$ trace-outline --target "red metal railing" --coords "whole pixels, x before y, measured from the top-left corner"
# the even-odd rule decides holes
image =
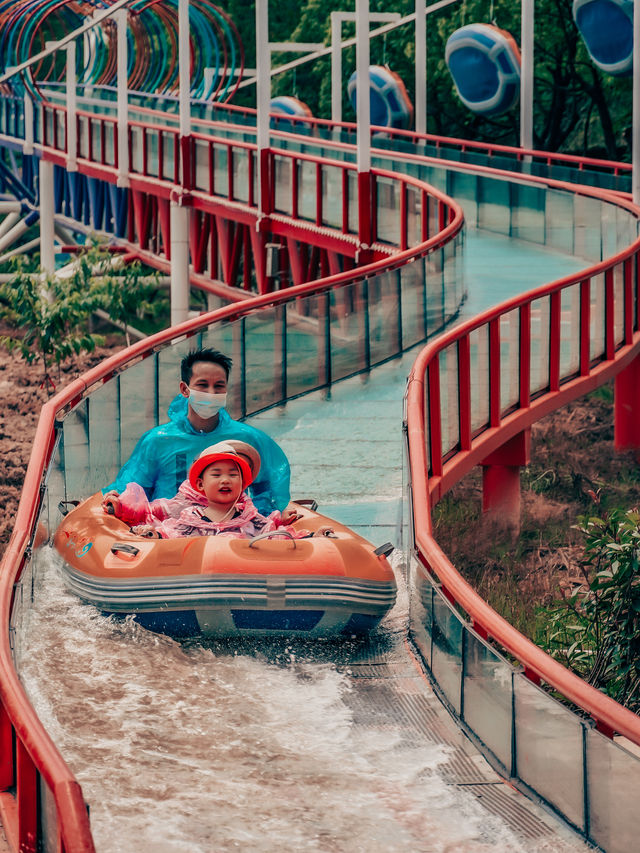
[[[148,356],[174,339],[192,335],[216,322],[231,320],[260,309],[295,301],[303,297],[337,288],[403,265],[414,259],[434,252],[460,234],[463,218],[461,208],[435,189],[428,196],[447,222],[446,227],[418,245],[358,269],[268,295],[244,300],[157,334],[108,359],[78,379],[43,406],[10,542],[0,565],[0,617],[5,628],[0,634],[0,768],[0,815],[11,846],[16,851],[56,850],[60,853],[87,853],[94,850],[87,813],[80,788],[50,739],[30,704],[14,668],[8,629],[14,596],[37,535],[37,522],[43,498],[43,481],[55,450],[57,418],[91,392],[131,365]],[[41,778],[51,792],[57,820],[57,847],[45,846],[40,811],[43,805],[36,789]],[[408,184],[415,184],[421,193],[425,186],[407,179]]]
[[[441,497],[473,467],[540,418],[617,375],[640,355],[640,238],[626,250],[576,276],[566,278],[513,299],[453,329],[425,347],[414,364],[407,389],[407,420],[416,554],[425,571],[437,577],[447,597],[465,610],[480,635],[491,637],[521,663],[531,680],[542,680],[592,716],[602,732],[622,734],[640,746],[640,718],[577,677],[518,632],[481,599],[447,558],[432,535],[431,510]],[[477,366],[471,358],[472,342],[486,341],[489,406],[479,417],[472,404],[473,375]],[[548,340],[541,339],[549,356],[544,382],[531,382],[540,357],[532,327],[532,314],[545,304],[548,299]],[[518,328],[518,346],[501,355],[501,325],[511,323]],[[563,313],[562,300],[568,296],[579,306],[578,335],[563,333],[563,326],[572,327],[572,305]],[[457,401],[458,424],[450,431],[444,401]],[[503,402],[501,391],[506,379],[518,388]],[[592,286],[602,304],[599,319],[591,306]],[[443,375],[441,365],[450,357],[454,366]],[[443,381],[448,383],[443,396]]]

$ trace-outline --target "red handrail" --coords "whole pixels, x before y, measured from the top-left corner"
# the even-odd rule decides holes
[[[463,578],[433,538],[431,509],[448,489],[492,451],[545,415],[593,389],[618,373],[640,354],[640,333],[637,320],[635,331],[626,324],[623,342],[614,350],[612,338],[613,288],[606,283],[613,280],[613,270],[621,264],[626,272],[633,258],[640,263],[640,238],[632,245],[612,258],[574,276],[570,276],[512,299],[445,333],[421,351],[410,374],[407,391],[407,416],[409,459],[412,493],[412,515],[417,556],[424,570],[437,576],[449,599],[461,606],[481,633],[492,638],[525,666],[525,674],[541,679],[593,717],[604,732],[618,732],[640,746],[640,718],[568,670],[520,633],[486,603]],[[448,458],[443,455],[440,438],[441,423],[438,358],[447,347],[457,343],[466,352],[470,332],[485,326],[490,334],[499,328],[500,318],[518,308],[521,323],[526,322],[532,302],[545,296],[550,297],[549,388],[540,396],[529,400],[529,374],[519,368],[519,394],[515,412],[491,411],[488,425],[470,441],[471,403],[462,386],[468,371],[463,357],[459,380],[460,402],[460,446]],[[606,333],[603,360],[592,364],[582,358],[580,374],[560,383],[559,298],[561,290],[603,273],[609,306],[605,314]],[[638,302],[638,290],[631,287],[627,271],[623,297],[628,312],[633,298]],[[499,370],[499,347],[490,347],[489,373]],[[426,449],[427,426],[430,438],[431,470],[430,475]],[[589,338],[580,337],[581,350],[589,352]],[[527,334],[520,337],[520,348],[531,345]],[[582,335],[589,335],[589,323],[582,325]],[[531,356],[530,348],[525,355],[525,364]],[[425,424],[426,411],[431,419]]]

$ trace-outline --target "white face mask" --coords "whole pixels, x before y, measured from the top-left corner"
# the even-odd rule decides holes
[[[220,409],[226,407],[226,393],[222,394],[211,394],[206,392],[189,389],[189,405],[197,416],[203,419],[210,419],[217,415]]]

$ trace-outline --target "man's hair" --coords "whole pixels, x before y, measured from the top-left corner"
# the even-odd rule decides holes
[[[181,362],[181,380],[188,385],[192,376],[194,363],[199,362],[206,362],[218,364],[224,369],[228,380],[232,363],[232,359],[224,354],[214,349],[207,348],[193,351],[184,357]]]

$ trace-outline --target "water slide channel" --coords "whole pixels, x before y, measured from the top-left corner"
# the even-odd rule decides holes
[[[115,623],[68,594],[62,585],[56,554],[46,546],[36,557],[46,577],[19,630],[18,669],[37,712],[83,787],[98,852],[133,850],[143,853],[209,853],[213,851],[333,851],[337,853],[411,851],[525,853],[587,849],[555,816],[524,798],[496,775],[439,703],[406,639],[408,591],[404,582],[403,528],[402,397],[415,350],[372,371],[268,411],[251,420],[277,439],[292,461],[292,497],[316,497],[321,511],[352,526],[376,544],[392,540],[400,590],[398,604],[369,640],[334,642],[180,642],[145,631],[129,621]],[[466,299],[460,317],[469,317],[520,292],[584,268],[586,261],[470,228],[466,245]]]

